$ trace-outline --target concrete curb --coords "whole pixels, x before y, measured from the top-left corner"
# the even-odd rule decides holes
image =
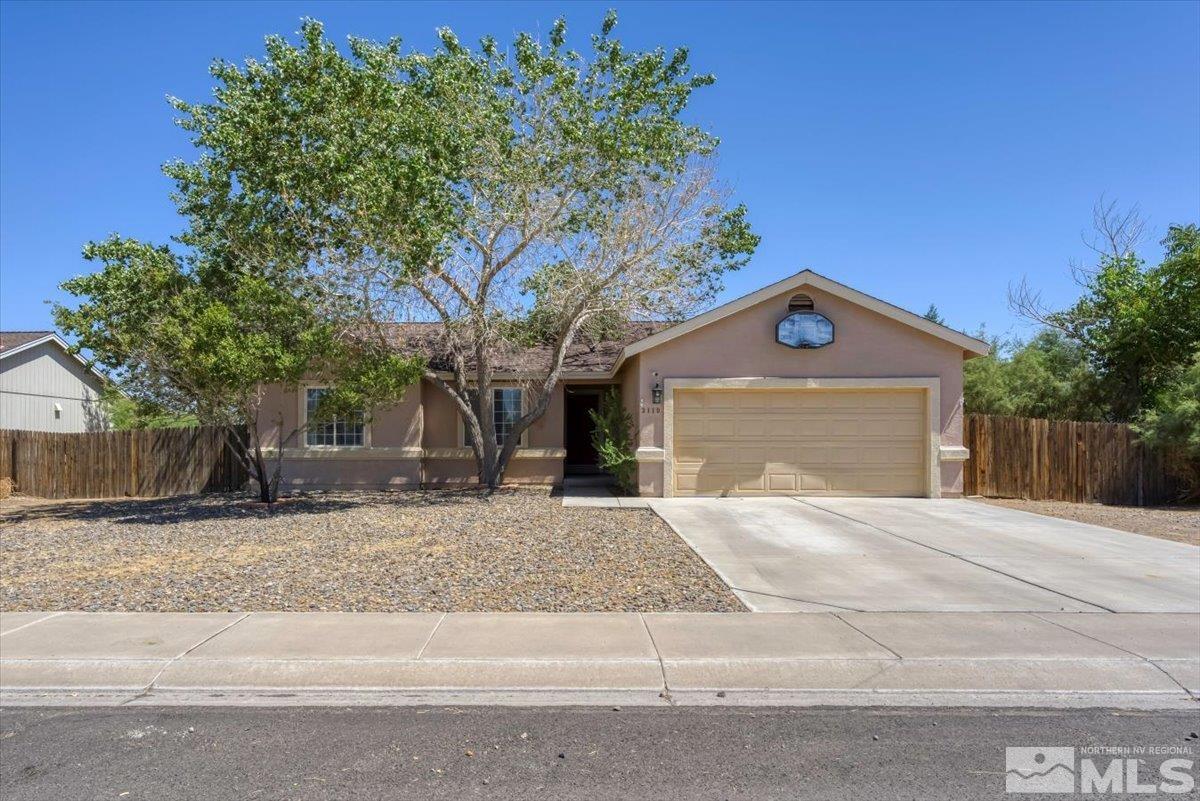
[[[310,705],[505,704],[534,705],[874,705],[1195,708],[1200,691],[1200,615],[1171,614],[1137,615],[1089,614],[1042,616],[1023,613],[489,614],[220,613],[200,614],[110,613],[0,615],[0,703],[15,705]]]
[[[302,691],[175,691],[157,690],[135,693],[94,690],[0,690],[0,707],[76,707],[159,706],[260,707],[335,706],[339,707],[434,706],[660,707],[673,708],[696,706],[771,707],[963,707],[1071,709],[1106,708],[1144,711],[1197,709],[1196,698],[1179,693],[1130,693],[942,692],[924,691],[886,692],[838,690],[753,690],[727,691],[720,695],[712,692],[678,691],[667,697],[635,691],[573,691],[549,689],[463,690],[336,689]]]

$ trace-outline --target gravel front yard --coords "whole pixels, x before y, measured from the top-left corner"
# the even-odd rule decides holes
[[[975,498],[985,503],[1117,529],[1200,546],[1200,506],[1132,507],[1076,503],[1061,501],[1037,501],[1014,499],[993,499]]]
[[[475,490],[319,494],[284,500],[273,515],[247,501],[216,495],[164,499],[67,502],[13,498],[0,503],[0,610],[189,611],[745,611],[725,585],[652,511],[566,508],[545,490],[513,489],[488,499]]]

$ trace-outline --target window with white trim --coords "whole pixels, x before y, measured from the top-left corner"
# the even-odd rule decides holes
[[[493,389],[493,419],[497,444],[502,446],[522,414],[523,400],[523,391],[519,388],[502,387]],[[470,429],[464,425],[464,445],[470,447],[472,442]]]
[[[314,447],[357,447],[365,445],[365,413],[356,412],[348,416],[335,417],[308,427],[305,433],[306,445]],[[306,419],[314,413],[326,388],[311,387],[306,389],[305,403]]]

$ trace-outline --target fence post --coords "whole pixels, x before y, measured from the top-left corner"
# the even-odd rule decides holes
[[[129,438],[128,455],[129,463],[128,484],[126,490],[126,496],[137,497],[138,456],[137,439],[138,430],[129,430]]]
[[[1145,506],[1144,479],[1145,458],[1147,450],[1143,442],[1137,442],[1136,447],[1138,456],[1137,461],[1137,480],[1136,505],[1140,507]]]

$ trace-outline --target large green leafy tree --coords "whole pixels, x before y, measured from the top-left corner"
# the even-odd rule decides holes
[[[327,40],[318,22],[305,21],[298,47],[272,36],[262,61],[214,65],[217,86],[212,103],[174,102],[204,155],[197,161],[172,165],[184,210],[204,222],[193,235],[228,240],[230,227],[246,242],[290,254],[347,302],[358,303],[357,319],[381,340],[388,322],[420,320],[442,322],[437,357],[425,376],[449,394],[463,417],[483,485],[498,486],[523,432],[547,410],[569,348],[583,337],[607,335],[632,316],[677,318],[714,299],[724,272],[740,267],[758,244],[742,207],[730,205],[711,172],[717,137],[682,118],[692,94],[713,80],[691,72],[686,49],[631,51],[612,35],[617,18],[610,12],[585,54],[567,46],[565,23],[557,20],[544,41],[522,33],[505,49],[487,36],[473,49],[442,29],[440,49],[431,53],[405,52],[397,40],[381,43],[351,38],[347,55]],[[519,382],[527,401],[502,442],[497,440],[492,388],[498,380]],[[497,365],[519,348],[524,352],[520,371],[502,377]]]
[[[1135,253],[1127,236],[1108,236],[1113,247],[1100,253],[1096,266],[1076,271],[1084,293],[1074,305],[1064,310],[1046,310],[1037,295],[1024,286],[1014,293],[1014,306],[1021,313],[1064,335],[1081,349],[1094,376],[1096,399],[1108,420],[1128,421],[1153,404],[1159,393],[1178,379],[1200,344],[1200,230],[1195,224],[1171,226],[1162,242],[1164,257],[1158,265],[1148,267]],[[1102,230],[1112,229],[1102,222]]]
[[[368,340],[340,335],[338,326],[304,293],[302,277],[258,263],[222,263],[219,250],[193,250],[184,254],[117,236],[87,245],[84,256],[103,265],[99,271],[69,280],[62,285],[79,302],[55,307],[55,322],[98,362],[113,370],[130,400],[165,415],[188,416],[200,423],[227,426],[230,447],[256,481],[262,501],[274,502],[278,491],[283,450],[303,428],[284,431],[282,415],[276,421],[276,458],[270,462],[264,454],[262,431],[268,421],[261,419],[264,385],[294,386],[305,377],[321,377],[333,384],[310,422],[396,400],[420,375],[424,364],[371,346]]]
[[[1097,270],[1086,278],[1084,295],[1073,307],[1052,316],[1050,320],[1083,346],[1090,356],[1114,418],[1128,420],[1153,401],[1160,391],[1179,376],[1200,343],[1200,230],[1195,225],[1171,226],[1162,242],[1166,255],[1161,263],[1148,269],[1135,254],[1104,255]]]

